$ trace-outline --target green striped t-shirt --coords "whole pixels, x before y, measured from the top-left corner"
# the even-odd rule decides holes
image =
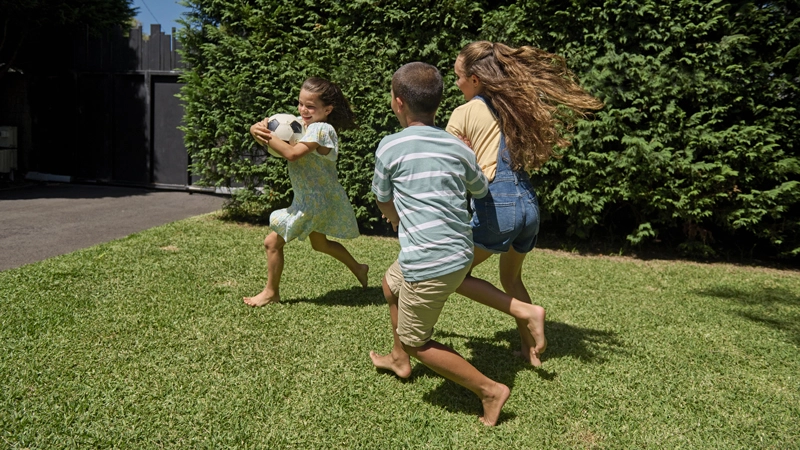
[[[473,244],[470,218],[467,208],[467,191],[478,199],[486,195],[488,183],[477,163],[475,153],[456,137],[439,128],[428,126],[411,126],[398,133],[383,138],[376,152],[376,163],[372,189],[379,201],[386,202],[393,200],[400,217],[398,236],[401,248],[398,260],[405,279],[414,282],[439,277],[459,270],[471,264],[473,257]]]

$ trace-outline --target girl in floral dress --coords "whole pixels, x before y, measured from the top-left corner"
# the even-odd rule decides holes
[[[336,165],[339,148],[336,130],[355,128],[354,115],[347,100],[337,85],[330,81],[319,77],[311,77],[303,83],[299,96],[298,111],[306,129],[305,133],[294,146],[273,137],[267,126],[266,120],[250,126],[250,134],[262,145],[268,145],[288,161],[288,170],[294,194],[293,202],[288,208],[275,211],[270,215],[270,225],[271,231],[264,241],[268,265],[268,276],[265,288],[255,296],[242,299],[250,306],[260,306],[280,301],[279,286],[284,264],[283,245],[296,238],[303,239],[308,238],[314,250],[330,255],[345,264],[363,287],[367,286],[369,266],[356,261],[346,248],[338,242],[329,240],[328,236],[343,239],[351,239],[360,236],[353,209],[345,192],[338,180]]]

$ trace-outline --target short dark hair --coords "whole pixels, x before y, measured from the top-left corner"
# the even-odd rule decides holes
[[[429,64],[421,62],[413,62],[404,65],[395,72],[392,78],[392,89],[395,97],[401,98],[406,104],[411,112],[417,114],[435,114],[441,102],[443,94],[443,83],[441,75],[437,68]]]

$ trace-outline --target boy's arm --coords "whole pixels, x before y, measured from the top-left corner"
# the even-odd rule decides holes
[[[383,218],[387,219],[387,222],[391,223],[394,231],[397,231],[400,220],[393,198],[394,187],[392,184],[392,177],[390,172],[384,164],[383,160],[379,157],[384,140],[382,140],[376,153],[375,168],[372,183],[372,191],[376,197],[376,202],[382,214]]]
[[[474,166],[470,167],[467,174],[468,179],[467,182],[467,191],[475,198],[483,198],[488,192],[488,180],[475,162]]]
[[[387,222],[391,223],[394,231],[397,231],[400,220],[399,215],[394,204],[393,199],[386,202],[382,202],[376,199],[377,204],[379,208],[382,213],[383,217],[387,219]]]

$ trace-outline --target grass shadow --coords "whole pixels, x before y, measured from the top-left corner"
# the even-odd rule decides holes
[[[316,297],[301,297],[284,300],[282,298],[281,303],[285,304],[302,303],[307,303],[331,306],[365,307],[367,306],[386,305],[386,301],[381,287],[369,287],[365,289],[358,287],[351,287],[353,288],[335,290],[327,292],[324,295]]]
[[[546,335],[550,336],[547,350],[543,356],[544,367],[534,368],[513,352],[519,345],[519,335],[516,328],[496,332],[493,338],[478,338],[445,331],[436,331],[434,338],[451,338],[466,339],[466,345],[471,351],[472,355],[469,362],[485,375],[493,380],[503,383],[513,390],[517,374],[523,370],[533,370],[542,380],[553,381],[559,374],[546,368],[548,359],[572,357],[586,363],[601,364],[607,360],[602,353],[621,351],[622,343],[613,332],[577,327],[557,322],[547,322],[545,326]],[[482,406],[473,394],[468,390],[451,381],[444,380],[437,388],[425,394],[423,400],[452,412],[458,412],[468,414],[481,414]],[[413,368],[409,381],[419,376],[439,376],[422,364],[416,363]],[[513,418],[514,414],[503,412],[500,417],[500,422]]]
[[[559,322],[547,321],[545,325],[545,332],[548,337],[548,345],[543,360],[567,357],[571,357],[586,363],[601,364],[606,361],[605,353],[612,352],[623,352],[623,344],[615,332],[579,327]]]
[[[800,294],[785,288],[767,288],[761,289],[756,292],[749,290],[745,290],[734,287],[720,285],[711,288],[695,290],[694,293],[700,295],[733,300],[743,305],[771,305],[778,304],[790,306],[800,306]]]
[[[695,290],[694,293],[701,296],[712,297],[729,300],[736,302],[741,307],[735,313],[744,319],[764,325],[784,333],[788,336],[790,344],[800,345],[800,294],[785,288],[766,288],[755,290],[746,290],[734,287],[720,285],[711,288]],[[786,308],[792,308],[792,312],[787,314]]]

